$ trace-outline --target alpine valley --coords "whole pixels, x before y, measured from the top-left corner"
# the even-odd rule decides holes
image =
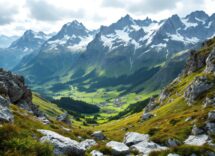
[[[83,23],[75,20],[63,25],[59,32],[48,34],[27,29],[22,36],[0,36],[0,68],[0,155],[7,156],[50,156],[55,155],[82,156],[86,155],[99,156],[107,155],[120,156],[136,155],[147,156],[215,156],[215,14],[209,15],[202,11],[195,11],[182,18],[176,14],[159,21],[148,18],[144,19],[135,19],[128,15],[122,17],[117,21],[108,26],[102,26],[96,30],[91,30],[85,27]]]

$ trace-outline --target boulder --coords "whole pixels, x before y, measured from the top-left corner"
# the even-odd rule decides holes
[[[167,148],[168,147],[161,146],[153,142],[144,141],[142,142],[141,142],[137,144],[131,146],[131,149],[139,152],[140,154],[147,155],[152,152],[155,151],[166,150]]]
[[[141,118],[142,122],[143,121],[147,120],[153,117],[154,115],[150,113],[144,113]]]
[[[54,145],[54,154],[57,155],[70,155],[79,156],[83,156],[85,152],[85,150],[82,146],[81,148],[78,142],[67,137],[65,137],[55,132],[49,130],[45,130],[39,129],[41,130],[37,130],[44,135],[40,140],[42,142],[48,142]]]
[[[91,150],[91,154],[90,152],[91,156],[103,156],[103,153],[99,152],[101,151],[94,150],[92,152]]]
[[[66,113],[59,115],[57,118],[58,121],[63,122],[70,126],[71,124],[70,117],[69,119],[69,115],[66,111]]]
[[[197,77],[186,89],[184,95],[185,98],[189,104],[192,104],[199,96],[200,95],[204,92],[212,88],[213,87],[213,83],[208,80],[207,77],[203,76],[199,76],[201,77]]]
[[[100,140],[104,140],[105,138],[104,133],[103,135],[102,131],[95,131],[92,135],[95,139]]]
[[[96,145],[97,144],[95,140],[91,139],[87,139],[79,143],[79,146],[84,149],[86,150],[91,148],[91,147]]]
[[[214,111],[210,111],[208,114],[208,121],[213,122],[215,122],[215,109]]]
[[[208,73],[213,73],[214,75],[215,69],[215,48],[214,48],[209,55],[206,60],[206,65],[205,72]]]
[[[129,132],[125,134],[124,141],[123,141],[126,145],[130,146],[136,144],[140,142],[144,142],[142,141],[148,142],[149,140],[149,135],[147,134],[142,134],[134,132]]]
[[[165,87],[165,90],[164,88],[159,96],[159,102],[162,103],[163,103],[163,101],[169,97],[170,90],[169,92],[167,87],[166,89]]]
[[[112,152],[112,155],[116,156],[119,155],[124,155],[129,154],[129,147],[127,146],[123,143],[114,141],[111,141],[107,143],[106,146],[110,148],[111,148]]]
[[[204,133],[204,130],[200,128],[198,128],[195,124],[192,129],[191,134],[196,136]]]
[[[192,135],[190,135],[184,142],[185,144],[197,146],[201,146],[209,142],[209,140],[210,140],[208,135],[204,134],[200,135],[196,135],[198,136]]]

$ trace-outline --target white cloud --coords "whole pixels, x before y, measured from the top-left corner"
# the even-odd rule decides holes
[[[131,0],[64,0],[16,0],[12,1],[4,0],[0,0],[0,34],[12,35],[16,34],[20,35],[27,29],[32,29],[38,31],[43,30],[41,31],[47,32],[58,31],[64,23],[66,23],[76,19],[83,23],[89,28],[98,28],[102,25],[108,25],[118,20],[118,19],[126,14],[130,14],[133,18],[143,19],[148,16],[149,17],[158,20],[166,18],[174,14],[179,14],[180,16],[184,16],[189,13],[196,10],[202,10],[206,11],[209,15],[214,12],[215,0]]]

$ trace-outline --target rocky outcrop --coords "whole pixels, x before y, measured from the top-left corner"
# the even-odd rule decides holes
[[[104,140],[105,138],[104,133],[103,135],[102,131],[95,131],[92,135],[95,139],[100,140]]]
[[[214,75],[215,71],[215,48],[214,48],[209,55],[206,60],[206,65],[205,72],[208,73],[213,73]]]
[[[127,146],[123,143],[114,141],[111,141],[107,143],[106,146],[110,148],[111,148],[112,152],[112,155],[116,156],[121,155],[125,155],[129,154],[129,147]]]
[[[201,68],[205,66],[206,62],[207,55],[203,55],[201,57],[196,51],[192,50],[190,53],[190,57],[188,61],[186,63],[186,67],[184,71],[183,70],[183,74],[187,75],[196,71]]]
[[[4,97],[0,96],[0,122],[13,122],[14,117],[13,116],[13,115],[9,109],[9,106],[10,102],[6,99]]]
[[[191,104],[196,100],[199,96],[200,95],[206,91],[212,88],[214,84],[204,76],[199,76],[201,77],[198,77],[189,85],[185,91],[184,96],[188,103]]]
[[[66,113],[59,115],[57,118],[58,121],[63,122],[66,124],[70,126],[71,124],[70,117],[69,119],[69,115],[66,111]]]
[[[147,113],[153,110],[157,107],[159,106],[156,102],[156,98],[155,97],[151,97],[149,102],[144,109],[144,112]]]
[[[44,135],[40,140],[42,142],[48,142],[54,145],[54,154],[57,155],[66,155],[83,156],[84,154],[86,149],[90,147],[92,144],[87,141],[83,143],[84,142],[80,143],[67,137],[65,137],[55,132],[48,130],[37,130]]]
[[[162,103],[163,103],[163,101],[169,97],[170,90],[169,92],[167,87],[166,89],[165,87],[165,90],[164,88],[159,96],[159,102]]]
[[[0,69],[0,95],[4,96],[4,99],[8,100],[10,104],[11,103],[17,105],[26,110],[33,113],[34,115],[38,116],[38,117],[43,115],[39,110],[37,106],[32,103],[32,95],[31,90],[27,88],[24,81],[24,77],[14,74],[11,73],[11,72]],[[4,108],[4,112],[10,114],[6,108],[5,106]]]
[[[149,135],[147,134],[142,134],[135,132],[129,132],[127,133],[126,133],[124,137],[124,141],[123,141],[126,145],[130,146],[136,144],[140,142],[144,142],[142,141],[147,142],[149,141]]]

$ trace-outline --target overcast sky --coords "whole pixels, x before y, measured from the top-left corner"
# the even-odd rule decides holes
[[[177,14],[181,16],[184,16],[189,13],[196,10],[203,10],[210,15],[215,12],[215,0],[0,0],[0,34],[13,35],[20,35],[27,29],[31,29],[37,31],[44,31],[45,33],[56,32],[61,28],[63,24],[71,21],[76,19],[84,24],[87,28],[92,29],[96,29],[100,27],[100,25],[108,25],[116,21],[121,17],[129,13],[133,18],[142,19],[146,18],[147,16],[153,19],[158,20],[166,18],[173,14]]]

